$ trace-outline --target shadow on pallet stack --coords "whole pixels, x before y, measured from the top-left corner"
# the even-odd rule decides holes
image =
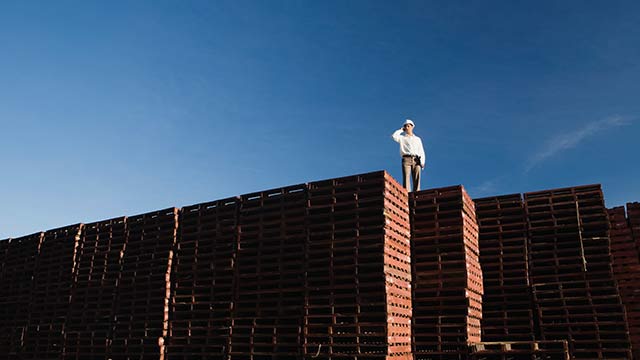
[[[636,244],[637,249],[640,251],[640,202],[634,202],[632,203],[627,203],[627,214],[629,221],[629,225]],[[637,336],[633,342],[638,345],[634,350],[636,355],[636,359],[640,359],[640,328],[640,316],[636,316],[640,311],[640,295],[637,286],[634,295],[634,304],[632,307],[634,315],[633,321],[633,325],[635,329],[634,335]]]
[[[122,258],[114,307],[113,326],[113,336],[111,341],[110,356],[113,360],[158,358],[162,360],[164,356],[164,339],[168,331],[169,270],[171,266],[178,222],[178,210],[174,208],[167,209],[127,218],[126,243]]]
[[[4,255],[2,273],[0,279],[0,359],[19,359],[23,346],[23,337],[29,318],[29,306],[31,298],[33,281],[39,249],[44,233],[37,233],[29,236],[0,241],[0,248],[4,248]]]
[[[534,341],[535,335],[532,296],[529,282],[527,260],[527,223],[521,194],[475,199],[479,230],[480,261],[483,273],[484,285],[482,328],[482,340],[487,342],[510,341]]]
[[[227,359],[230,340],[231,319],[234,291],[234,266],[236,254],[238,230],[237,223],[237,214],[239,206],[239,198],[231,198],[186,207],[181,210],[179,231],[172,271],[172,290],[170,308],[170,330],[167,345],[167,359],[173,360],[218,359]]]
[[[528,193],[524,196],[529,226],[529,266],[535,305],[539,316],[541,340],[568,340],[571,356],[576,359],[629,359],[631,355],[625,314],[613,275],[611,263],[609,235],[609,224],[600,185],[593,185]]]
[[[640,250],[640,202],[634,202],[626,204],[627,208],[627,214],[629,221],[629,225],[631,228],[632,233],[637,246]]]
[[[483,279],[479,261],[478,230],[474,204],[461,185],[411,193],[409,202],[410,206],[412,242],[413,298],[413,348],[416,359],[465,359],[468,353],[468,345],[481,341],[480,326],[482,311]]]
[[[118,278],[120,273],[121,261],[126,239],[126,230],[125,217],[113,219],[84,225],[81,238],[76,253],[76,261],[75,278],[70,305],[66,316],[63,355],[62,360],[71,360],[104,359],[109,352],[112,337],[113,315]]]
[[[304,269],[306,205],[306,189],[304,185],[288,187],[240,196],[239,225],[239,234],[235,270],[236,284],[232,317],[230,352],[230,359],[292,359],[300,356],[301,331],[303,315],[304,293]]]
[[[31,297],[28,307],[28,320],[23,340],[23,348],[20,354],[20,359],[58,359],[63,348],[65,325],[65,321],[71,296],[71,290],[74,280],[74,263],[82,225],[75,225],[45,232],[40,246],[31,287]]]
[[[624,207],[617,207],[608,210],[609,217],[611,228],[611,246],[614,272],[621,298],[626,310],[627,319],[634,358],[640,358],[640,315],[640,258],[638,248],[632,229],[631,220],[636,219],[640,226],[640,210],[637,215],[634,212],[634,204],[627,204],[629,216],[627,219]]]

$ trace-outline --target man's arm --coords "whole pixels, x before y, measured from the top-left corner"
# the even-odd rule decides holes
[[[419,153],[421,164],[420,164],[423,170],[426,164],[426,157],[423,145],[421,140],[419,137],[419,142],[420,146],[419,149]]]
[[[401,129],[396,130],[392,135],[392,139],[397,142],[399,143],[402,137],[401,135],[403,131],[402,127]]]

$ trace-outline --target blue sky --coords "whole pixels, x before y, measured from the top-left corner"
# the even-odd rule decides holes
[[[0,1],[0,157],[3,167],[0,191],[0,239],[70,224],[136,214],[170,206],[181,206],[298,183],[383,169],[400,179],[399,147],[389,137],[408,116],[416,122],[415,131],[424,141],[428,158],[423,188],[463,184],[474,198],[602,182],[608,207],[640,200],[640,167],[638,163],[640,124],[640,2],[633,1],[218,1]]]

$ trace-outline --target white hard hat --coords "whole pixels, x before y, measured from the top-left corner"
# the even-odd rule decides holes
[[[414,122],[410,119],[406,119],[406,122],[405,120],[404,125],[411,124],[409,125],[415,126]]]

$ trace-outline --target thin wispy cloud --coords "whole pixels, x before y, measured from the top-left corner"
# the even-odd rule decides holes
[[[474,198],[480,198],[488,196],[493,196],[501,192],[501,188],[504,184],[505,175],[501,175],[494,178],[486,180],[479,184],[470,186],[468,189],[469,194]]]
[[[566,150],[571,149],[576,147],[587,138],[592,137],[610,128],[623,126],[631,124],[631,119],[620,116],[612,116],[604,119],[591,122],[587,124],[583,127],[574,131],[568,133],[555,136],[549,140],[541,150],[531,156],[526,165],[525,172],[527,172],[539,164]]]
[[[494,180],[487,180],[480,184],[471,188],[470,191],[474,192],[474,196],[484,196],[493,193],[497,190],[496,187],[496,181]]]

